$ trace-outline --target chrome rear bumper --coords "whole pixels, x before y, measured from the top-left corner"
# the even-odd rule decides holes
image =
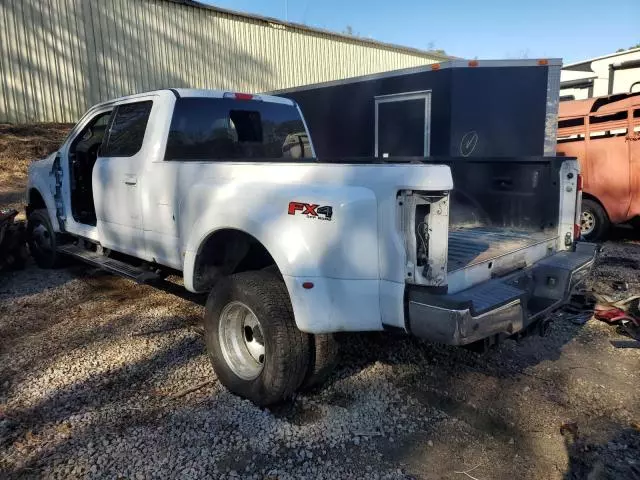
[[[413,335],[436,342],[454,345],[464,345],[496,335],[509,336],[522,330],[538,319],[563,305],[568,299],[572,289],[586,278],[597,254],[597,245],[589,243],[577,243],[575,251],[557,253],[540,261],[526,269],[520,270],[502,278],[494,279],[455,294],[434,294],[421,287],[408,287],[408,329]]]

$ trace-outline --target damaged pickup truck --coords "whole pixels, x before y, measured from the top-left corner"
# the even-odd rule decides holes
[[[179,270],[188,291],[209,293],[204,320],[208,352],[219,380],[231,391],[263,406],[283,400],[299,390],[322,382],[335,362],[334,332],[397,330],[437,342],[458,345],[492,341],[524,331],[566,301],[571,288],[585,276],[594,259],[595,245],[574,243],[579,232],[579,172],[576,160],[565,158],[399,158],[317,159],[301,111],[292,100],[271,96],[212,91],[169,89],[131,96],[96,105],[85,114],[56,153],[31,165],[28,186],[28,233],[31,252],[39,266],[52,269],[63,256],[71,256],[144,283]]]

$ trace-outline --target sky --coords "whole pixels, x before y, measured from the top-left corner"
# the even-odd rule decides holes
[[[199,0],[203,2],[234,10],[268,16],[340,32],[350,26],[357,35],[387,42],[423,49],[443,49],[447,54],[467,58],[518,58],[559,57],[569,63],[603,55],[640,43],[640,0],[391,0]]]

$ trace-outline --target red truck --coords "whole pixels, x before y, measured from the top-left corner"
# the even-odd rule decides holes
[[[558,141],[557,150],[559,154],[578,158],[580,164],[583,187],[581,227],[582,235],[586,240],[595,241],[603,239],[608,232],[611,224],[630,222],[640,226],[640,92],[625,94],[619,94],[602,97],[561,102],[559,108]]]

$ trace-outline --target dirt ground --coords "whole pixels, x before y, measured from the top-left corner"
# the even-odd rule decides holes
[[[52,152],[61,145],[73,125],[67,124],[52,124],[32,124],[22,125],[0,124],[0,207],[20,209],[24,204],[24,199],[28,164],[33,160],[41,158]]]
[[[468,478],[463,471],[478,479],[501,478],[640,479],[640,349],[614,347],[611,341],[632,342],[616,332],[616,328],[592,319],[582,326],[560,318],[553,323],[548,337],[530,336],[518,342],[509,340],[485,355],[387,334],[345,335],[339,338],[342,351],[341,363],[326,387],[268,412],[230,395],[218,384],[208,362],[199,328],[202,298],[174,294],[180,289],[170,284],[164,289],[142,286],[77,265],[62,270],[42,271],[31,265],[25,270],[0,276],[0,471],[5,478],[47,476],[52,478],[162,476],[183,472],[182,467],[210,454],[213,461],[193,470],[193,477],[231,478],[235,472],[246,478],[366,478]],[[640,245],[620,240],[608,243],[590,283],[604,291],[619,278],[633,278],[625,295],[640,292],[636,268],[640,261]],[[177,456],[165,465],[157,459],[170,450]],[[292,430],[291,436],[272,438],[275,432]],[[313,457],[299,458],[301,447]]]
[[[75,264],[63,269],[44,271],[30,263],[24,271],[0,273],[0,478],[251,478],[272,480],[293,478],[470,479],[640,479],[640,348],[615,328],[592,318],[582,325],[557,315],[546,337],[532,335],[518,341],[508,340],[486,354],[419,341],[406,336],[385,333],[340,335],[341,362],[325,387],[276,408],[263,410],[228,393],[217,381],[209,363],[201,334],[202,297],[188,295],[171,281],[157,287],[143,286]],[[587,285],[590,290],[620,298],[640,293],[640,233],[619,228],[605,245]],[[12,179],[0,192],[17,187],[24,172],[1,177]],[[619,291],[613,282],[627,282]]]

